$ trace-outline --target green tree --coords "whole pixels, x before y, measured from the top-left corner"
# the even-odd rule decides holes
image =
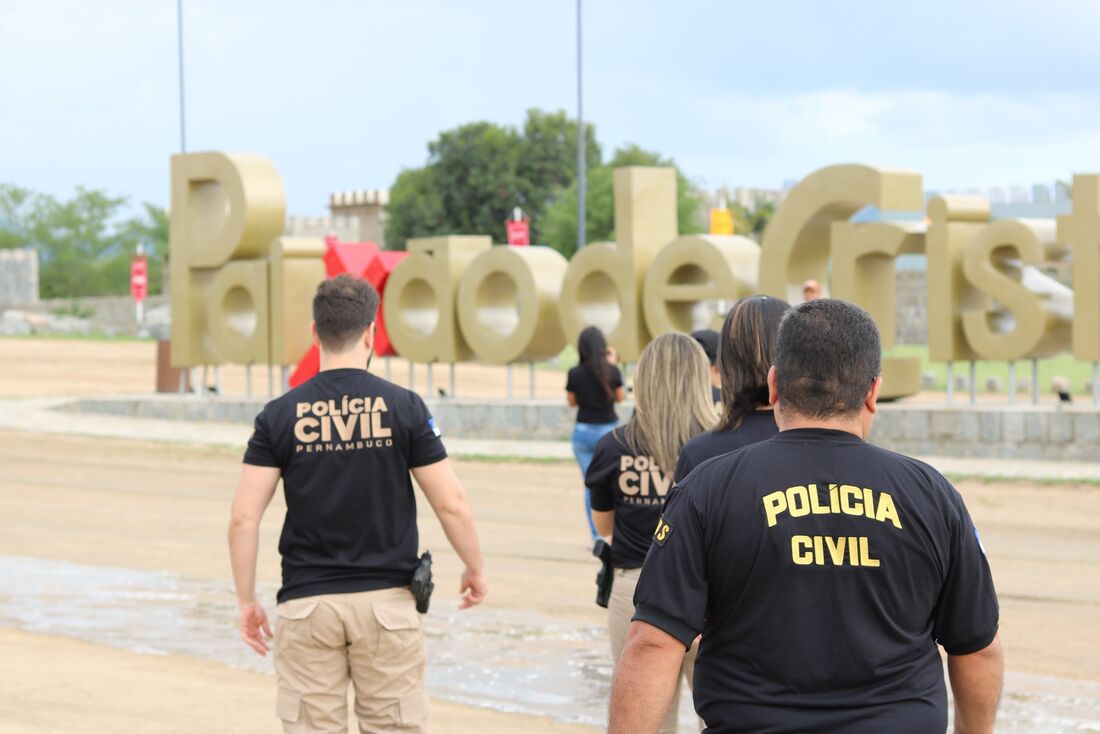
[[[402,249],[408,238],[450,233],[487,234],[499,242],[505,239],[505,223],[515,206],[521,206],[532,223],[532,234],[537,242],[542,215],[561,190],[575,178],[577,126],[563,111],[550,113],[534,109],[528,111],[522,131],[485,122],[470,123],[444,132],[429,145],[429,159],[424,167],[402,171],[391,188],[386,238],[391,247]],[[599,165],[600,152],[593,128],[586,124],[586,158],[590,165]]]
[[[631,144],[616,150],[607,164],[592,169],[588,174],[586,182],[585,217],[586,242],[609,241],[614,239],[614,168],[629,166],[675,166],[674,161]],[[574,182],[559,195],[545,216],[543,242],[570,258],[576,249],[577,209],[577,190]],[[677,211],[680,234],[704,231],[702,198],[697,190],[677,167]]]
[[[0,185],[0,248],[32,247],[38,251],[40,266],[40,295],[45,298],[73,297],[124,294],[129,288],[129,263],[136,244],[142,242],[151,248],[151,291],[157,292],[161,281],[159,275],[167,249],[168,235],[168,215],[161,209],[146,203],[141,217],[119,222],[118,214],[128,199],[123,196],[112,196],[104,191],[78,187],[72,199],[64,200],[11,185]]]
[[[8,184],[0,184],[0,249],[10,249],[30,246],[30,237],[29,228],[32,220],[35,204],[34,194],[30,190]]]
[[[542,242],[541,229],[543,216],[556,197],[576,179],[577,141],[577,123],[563,111],[548,113],[532,108],[528,111],[523,130],[522,151],[517,172],[522,188],[522,199],[520,203],[532,225],[532,242]],[[600,166],[602,154],[592,124],[585,124],[585,149],[586,171]]]
[[[759,242],[763,233],[775,212],[777,206],[773,203],[757,200],[751,209],[737,202],[730,205],[735,224],[734,230],[736,234],[749,237]]]

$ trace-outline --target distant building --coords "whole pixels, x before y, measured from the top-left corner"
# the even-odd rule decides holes
[[[373,242],[385,248],[385,224],[387,220],[385,208],[388,204],[389,196],[388,189],[341,192],[334,193],[329,197],[330,216],[289,216],[283,233],[288,236],[301,236],[324,237],[332,235],[345,242]]]

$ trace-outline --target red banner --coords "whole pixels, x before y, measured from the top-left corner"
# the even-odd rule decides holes
[[[146,298],[148,291],[148,279],[147,258],[143,255],[137,255],[132,258],[131,267],[131,293],[134,301],[141,302]]]
[[[508,245],[517,246],[530,246],[530,229],[528,220],[509,220],[506,223]]]

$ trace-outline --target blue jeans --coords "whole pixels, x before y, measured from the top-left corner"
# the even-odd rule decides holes
[[[572,446],[574,454],[580,468],[583,482],[585,475],[592,460],[594,451],[598,440],[617,426],[617,422],[602,424],[590,424],[577,422],[572,437]],[[584,489],[585,509],[586,516],[593,542],[597,540],[600,536],[596,529],[592,516],[589,488],[586,485]]]

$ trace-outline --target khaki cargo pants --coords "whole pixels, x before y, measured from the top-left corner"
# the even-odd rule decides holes
[[[641,569],[615,569],[611,593],[608,606],[608,623],[613,661],[617,663],[622,653],[635,609],[633,601],[634,594],[640,575]],[[678,677],[674,696],[659,729],[659,734],[676,734],[677,728],[681,685]],[[693,685],[694,666],[698,645],[694,645],[685,655],[679,676],[686,679],[690,689]],[[699,731],[703,731],[705,724],[699,719]]]
[[[425,732],[429,706],[425,685],[426,656],[414,599],[407,587],[356,593],[321,595],[292,600],[277,606],[274,661],[278,685],[276,709],[286,734],[341,734],[347,731],[347,695],[349,681],[354,687],[355,711],[362,734],[378,732]]]

